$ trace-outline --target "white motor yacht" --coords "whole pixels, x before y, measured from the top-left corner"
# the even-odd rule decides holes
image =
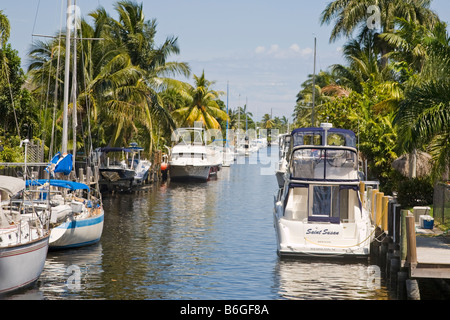
[[[287,255],[314,255],[367,257],[370,252],[370,244],[373,238],[373,226],[369,212],[361,204],[359,189],[360,185],[358,170],[358,163],[355,134],[351,131],[342,129],[335,129],[329,124],[322,124],[321,128],[302,128],[292,131],[292,150],[289,157],[289,169],[286,181],[275,197],[274,212],[274,222],[277,238],[277,250],[280,256]]]
[[[209,179],[210,175],[219,171],[222,165],[222,154],[218,155],[216,152],[215,147],[207,147],[204,137],[204,128],[193,127],[195,128],[182,128],[175,130],[173,138],[176,144],[173,147],[171,151],[169,163],[169,169],[170,179],[175,180],[180,180],[184,179],[205,181]]]
[[[278,166],[276,170],[276,176],[278,184],[278,185],[281,189],[284,185],[286,172],[288,171],[288,164],[290,147],[291,135],[289,134],[283,134],[279,136],[279,142],[278,140],[279,148],[279,159]]]

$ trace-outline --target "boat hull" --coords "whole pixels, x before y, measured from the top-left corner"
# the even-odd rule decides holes
[[[370,254],[370,247],[372,230],[363,226],[362,229],[353,224],[324,224],[306,223],[298,221],[293,221],[281,218],[281,220],[274,214],[274,223],[276,231],[277,241],[277,252],[279,256],[295,256],[334,257],[339,256],[343,257],[364,258],[368,258]],[[348,229],[353,231],[351,236],[346,235]]]
[[[45,263],[49,246],[49,235],[38,240],[25,244],[3,248],[0,248],[0,294],[11,292],[25,287],[30,285],[36,281],[42,273]]]
[[[62,224],[52,229],[51,232],[49,244],[49,249],[54,250],[72,248],[84,246],[96,243],[100,240],[102,234],[104,221],[104,213],[102,209],[100,214],[96,216],[78,220],[77,219],[73,219]]]
[[[170,164],[169,168],[170,178],[173,180],[184,180],[182,179],[191,180],[197,180],[204,181],[208,180],[210,173],[211,165],[200,165],[196,166],[192,165],[182,165]]]

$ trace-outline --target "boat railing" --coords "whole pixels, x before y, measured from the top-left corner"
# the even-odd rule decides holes
[[[40,207],[41,211],[39,215],[36,209],[37,207],[35,202],[29,200],[19,199],[12,199],[7,203],[1,203],[3,215],[8,219],[11,226],[17,226],[9,231],[6,229],[1,230],[3,235],[8,235],[8,239],[12,240],[15,236],[16,241],[11,241],[10,245],[22,243],[23,232],[31,240],[39,239],[42,236],[41,229],[44,233],[48,231],[48,224],[47,222],[49,217],[47,207]],[[31,232],[34,228],[36,232]]]

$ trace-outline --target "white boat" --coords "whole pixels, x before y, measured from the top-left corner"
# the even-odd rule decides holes
[[[355,134],[351,131],[340,129],[333,129],[330,124],[324,124],[319,128],[305,128],[297,129],[292,132],[293,148],[290,154],[289,171],[284,186],[280,188],[274,202],[274,224],[277,237],[277,250],[279,255],[314,255],[367,257],[370,252],[370,244],[373,238],[373,226],[369,212],[361,204],[359,189],[360,185],[358,170],[358,163]]]
[[[171,150],[169,162],[169,172],[171,180],[180,180],[184,179],[205,181],[209,179],[210,175],[215,173],[221,169],[222,163],[222,158],[215,148],[216,147],[207,147],[204,137],[204,129],[195,127],[196,128],[183,128],[177,129],[174,133],[174,138],[175,144]]]
[[[285,180],[285,176],[288,170],[288,163],[290,151],[290,147],[291,135],[289,134],[284,134],[279,136],[278,142],[279,146],[279,159],[278,166],[276,170],[276,176],[279,187],[280,188],[284,187]]]
[[[225,146],[223,149],[223,159],[222,166],[225,167],[230,167],[231,164],[234,163],[235,157],[235,153],[232,148],[228,147]]]
[[[102,234],[104,221],[104,211],[102,205],[101,198],[93,195],[91,190],[86,184],[65,180],[47,179],[27,180],[27,185],[34,188],[40,194],[39,198],[42,203],[50,202],[50,230],[49,249],[64,249],[84,246],[96,243],[100,240]]]
[[[99,181],[100,189],[109,191],[116,190],[129,190],[136,186],[141,185],[147,177],[151,166],[151,162],[140,157],[140,153],[143,149],[133,143],[129,148],[120,147],[107,147],[97,148],[95,151],[93,161],[98,164],[100,176]]]
[[[46,224],[47,218],[45,215],[47,211],[45,206],[39,208],[34,205],[32,201],[25,199],[25,181],[14,177],[4,176],[0,176],[0,199],[1,203],[0,208],[0,294],[8,293],[27,286],[35,282],[42,273],[47,255],[49,242],[49,230]],[[17,196],[18,192],[22,192],[22,196]]]
[[[33,200],[33,205],[39,207],[49,206],[50,216],[50,235],[48,241],[49,248],[60,249],[83,246],[97,242],[100,238],[102,233],[104,216],[101,195],[94,189],[85,184],[71,181],[71,177],[74,173],[75,160],[68,151],[68,132],[69,126],[68,119],[70,60],[71,35],[73,24],[67,23],[66,28],[66,46],[64,81],[63,119],[61,152],[57,153],[46,170],[50,175],[51,179],[35,180],[26,180],[26,185],[30,187],[30,191],[35,191],[40,196]],[[72,139],[73,154],[76,154],[76,129],[77,125],[76,118],[76,89],[72,94],[73,100],[72,117],[74,133]],[[76,80],[76,66],[72,75]],[[73,63],[76,64],[76,55],[73,55]],[[67,10],[70,10],[70,1],[68,1]],[[57,175],[59,179],[52,179]],[[73,40],[77,40],[76,35]]]
[[[238,140],[237,148],[237,152],[239,156],[248,156],[253,152],[253,148],[252,150],[249,139],[247,135],[245,135],[244,138],[239,141]]]
[[[256,149],[258,150],[264,148],[268,146],[268,143],[267,138],[263,137],[259,137],[261,138],[254,139],[254,144],[256,145]]]
[[[143,184],[145,184],[144,183],[148,177],[150,170],[151,166],[151,162],[150,161],[146,159],[142,159],[141,155],[141,151],[145,150],[144,149],[140,147],[138,147],[136,143],[131,143],[130,148],[134,153],[131,161],[133,165],[131,165],[135,172],[133,186],[139,186]]]

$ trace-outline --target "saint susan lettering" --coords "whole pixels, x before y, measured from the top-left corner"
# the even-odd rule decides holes
[[[316,230],[309,228],[311,229],[307,229],[306,234],[309,235],[339,235],[339,231],[335,231],[327,229],[316,229]]]

